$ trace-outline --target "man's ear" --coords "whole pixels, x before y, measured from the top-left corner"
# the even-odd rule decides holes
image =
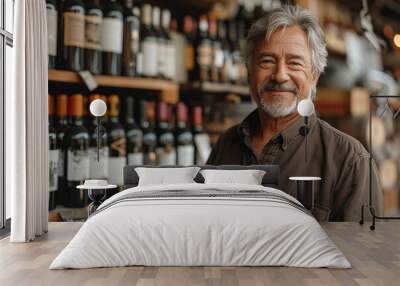
[[[317,86],[317,83],[319,79],[320,75],[320,73],[318,72],[314,72],[312,75],[312,82],[313,86]]]

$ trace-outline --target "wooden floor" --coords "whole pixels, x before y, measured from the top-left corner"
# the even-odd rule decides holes
[[[50,263],[72,237],[80,227],[82,223],[50,223],[49,233],[43,237],[31,243],[25,244],[10,244],[7,238],[0,241],[0,286],[35,285],[66,285],[70,286],[91,285],[132,285],[143,286],[164,285],[168,286],[191,285],[225,285],[230,286],[241,285],[246,286],[277,285],[385,285],[400,285],[400,222],[382,222],[377,224],[377,229],[373,232],[369,230],[368,225],[360,226],[355,223],[330,223],[323,225],[330,236],[336,243],[353,265],[352,269],[347,270],[333,269],[313,269],[278,267],[132,267],[77,270],[48,270]]]

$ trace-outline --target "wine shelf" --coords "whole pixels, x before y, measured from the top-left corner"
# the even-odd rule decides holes
[[[200,91],[206,93],[218,93],[229,94],[229,93],[246,96],[250,95],[249,90],[250,89],[246,86],[236,85],[220,83],[206,82],[193,82],[192,84],[183,86],[183,89]]]
[[[176,103],[179,99],[179,84],[171,81],[165,80],[156,79],[140,78],[136,78],[120,76],[112,76],[100,75],[94,77],[96,81],[99,86],[122,88],[138,89],[145,90],[158,91],[160,92],[161,100],[171,103]],[[48,72],[48,78],[49,82],[69,83],[74,84],[79,84],[83,82],[78,73],[71,71],[58,70],[54,70],[50,69]]]

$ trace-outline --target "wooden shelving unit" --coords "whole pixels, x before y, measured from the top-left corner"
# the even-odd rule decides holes
[[[182,86],[182,89],[187,90],[193,90],[205,93],[222,94],[234,94],[246,96],[250,95],[248,86],[234,85],[226,83],[200,82],[194,82],[190,84]]]
[[[179,84],[171,81],[165,80],[156,79],[140,78],[136,78],[120,76],[112,76],[100,75],[94,77],[99,86],[108,87],[122,88],[126,88],[144,90],[148,90],[160,92],[160,99],[167,102],[172,103],[176,103],[179,99]],[[48,78],[49,82],[55,82],[73,84],[82,84],[83,82],[81,78],[78,73],[72,71],[58,70],[49,70],[48,74]]]

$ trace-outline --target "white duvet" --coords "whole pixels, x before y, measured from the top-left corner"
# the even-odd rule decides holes
[[[232,197],[184,197],[125,200],[115,203],[120,198],[137,192],[179,190],[206,192],[210,189],[220,191],[259,190],[278,195],[299,204],[295,199],[279,190],[260,186],[231,184],[192,184],[135,187],[119,193],[103,203],[99,208],[99,212],[87,220],[72,240],[50,265],[50,269],[106,267],[135,265],[156,266],[278,266],[350,268],[350,264],[344,256],[312,216],[289,204],[260,198]]]

